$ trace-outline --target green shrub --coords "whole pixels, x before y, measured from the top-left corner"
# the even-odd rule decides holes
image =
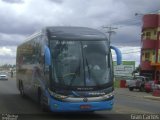
[[[115,88],[119,88],[120,86],[120,80],[115,80],[114,82],[114,86]]]

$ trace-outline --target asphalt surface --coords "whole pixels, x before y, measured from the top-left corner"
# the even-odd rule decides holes
[[[155,114],[155,113],[159,114],[160,112],[160,101],[156,100],[152,100],[144,98],[146,96],[151,96],[151,93],[148,93],[136,91],[132,91],[132,92],[127,89],[118,89],[116,90],[115,101],[115,106],[121,105],[126,107],[127,108],[122,110],[122,111],[119,112],[124,113],[125,111],[129,113],[146,113]],[[128,107],[129,110],[127,110]]]
[[[92,113],[48,113],[42,112],[38,104],[29,98],[23,98],[19,95],[19,91],[17,90],[15,78],[13,79],[9,79],[8,81],[4,80],[0,80],[0,119],[5,120],[6,117],[17,117],[18,115],[18,120],[25,119],[25,120],[36,119],[40,120],[61,119],[67,120],[70,119],[83,119],[83,120],[87,119],[92,119],[117,120],[117,119],[130,120],[131,118],[131,114],[150,113],[150,114],[155,113],[160,113],[160,101],[159,101],[144,99],[143,96],[147,95],[146,93],[142,93],[137,91],[131,92],[127,89],[116,89],[115,92],[115,103],[114,107],[112,111],[100,111]]]

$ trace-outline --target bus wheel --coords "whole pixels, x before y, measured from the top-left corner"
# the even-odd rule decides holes
[[[24,91],[23,84],[21,81],[19,84],[19,88],[20,94],[22,97],[25,97]]]
[[[40,105],[43,112],[49,112],[49,109],[47,103],[45,102],[46,100],[45,101],[46,98],[43,94],[42,92],[39,97],[40,97],[39,100]]]

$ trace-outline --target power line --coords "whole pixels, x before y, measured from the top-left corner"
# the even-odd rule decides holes
[[[122,50],[128,50],[126,51],[131,50],[140,50],[141,48],[141,46],[133,46],[135,47],[131,46],[119,46],[113,45]]]
[[[140,51],[134,51],[134,52],[122,53],[120,54],[125,55],[137,53],[140,53]]]
[[[129,23],[131,22],[130,26],[131,25],[137,25],[142,23],[140,19],[134,18],[130,19],[128,19],[123,21],[119,21],[118,24],[121,24],[126,23],[124,24]],[[141,14],[143,13],[135,13],[135,16],[139,16],[138,15],[141,17],[146,14],[154,13],[158,13],[158,12],[160,9],[156,9],[158,10],[155,10],[148,12]],[[119,25],[121,26],[117,26],[120,27],[125,27],[130,25]],[[116,24],[115,22],[114,24]]]
[[[137,51],[133,51],[136,49],[127,49],[127,52],[122,52],[122,54],[127,54],[132,53],[141,52],[140,49],[140,47]]]
[[[130,19],[123,21],[118,22],[117,24],[122,24],[122,25],[121,25],[118,27],[122,27],[129,26],[127,25],[123,25],[124,24],[129,23],[131,24],[128,25],[132,25],[140,24],[141,22],[141,20],[136,18],[137,19]],[[114,24],[116,24],[115,22]]]
[[[140,15],[150,14],[154,13],[158,13],[160,10],[160,9],[158,9],[156,10],[144,13],[135,13],[135,16]]]
[[[134,53],[138,53],[142,51],[132,51],[134,52],[130,52],[122,53],[123,54],[127,54]]]
[[[124,47],[124,46],[117,46],[117,45],[114,45],[119,48],[127,48],[128,51],[128,48],[133,48],[134,51],[135,49],[141,49],[141,46],[137,46],[135,47],[135,46],[133,47],[133,46],[126,46]],[[134,49],[134,48],[136,48]],[[130,50],[130,49],[129,49]],[[131,50],[132,50],[132,49]]]
[[[138,49],[127,49],[127,52],[133,52],[134,50],[138,50],[138,51],[142,49],[140,48]]]
[[[141,41],[134,40],[132,41],[120,41],[120,43],[138,43],[136,42],[140,43]],[[113,43],[117,41],[113,40]]]
[[[160,9],[156,9],[158,10],[151,11],[150,13],[157,13]]]

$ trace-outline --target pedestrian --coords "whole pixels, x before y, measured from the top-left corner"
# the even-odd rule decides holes
[[[11,78],[13,78],[13,70],[11,70]]]

